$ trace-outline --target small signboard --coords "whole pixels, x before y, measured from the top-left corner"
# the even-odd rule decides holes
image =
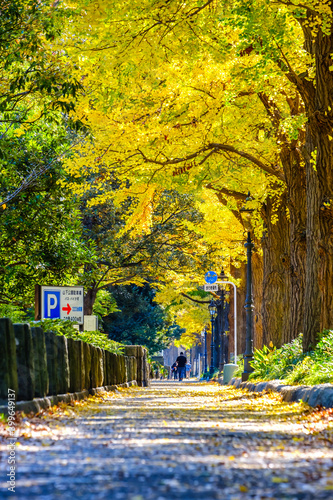
[[[206,283],[212,284],[216,282],[218,278],[217,273],[216,273],[213,271],[208,271],[205,275],[205,279]]]
[[[95,315],[85,315],[84,318],[84,331],[98,331],[98,317]]]
[[[84,323],[83,301],[84,299],[84,288],[80,286],[57,287],[53,286],[41,286],[41,319],[67,319],[71,321],[76,322],[81,325]]]
[[[204,287],[204,291],[208,292],[217,291],[218,291],[218,285],[216,284],[205,284]]]

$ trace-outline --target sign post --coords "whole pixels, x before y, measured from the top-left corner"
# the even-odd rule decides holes
[[[39,311],[40,319],[65,319],[76,322],[80,325],[84,325],[84,313],[83,308],[84,292],[84,288],[80,286],[57,287],[55,286],[40,286],[40,292]]]
[[[227,281],[216,281],[217,284],[229,284],[233,286],[234,290],[234,363],[237,364],[237,290],[236,286],[233,282]]]
[[[204,285],[204,291],[218,291],[218,284],[229,284],[233,286],[234,290],[234,356],[235,364],[237,364],[237,291],[236,286],[233,282],[227,281],[218,281],[218,277],[216,273],[212,271],[208,271],[205,275],[205,280],[207,284]]]

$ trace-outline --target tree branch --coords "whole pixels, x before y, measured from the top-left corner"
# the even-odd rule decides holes
[[[271,164],[267,165],[251,154],[237,149],[232,146],[223,144],[215,143],[208,144],[208,148],[214,148],[214,149],[233,153],[244,158],[248,160],[255,165],[268,174],[278,178],[281,180],[285,180],[283,174],[277,166]]]
[[[208,304],[212,301],[209,300],[207,301],[202,301],[194,299],[182,292],[181,291],[180,295],[196,303],[203,304]]]
[[[147,157],[141,150],[137,150],[141,155],[146,163],[151,163],[161,165],[161,166],[174,165],[188,161],[196,158],[205,152],[213,150],[212,153],[220,151],[228,152],[233,153],[244,158],[248,160],[255,165],[268,174],[276,177],[281,180],[285,180],[283,174],[277,166],[271,164],[269,165],[264,163],[257,158],[251,154],[237,149],[232,146],[224,144],[216,143],[209,143],[208,145],[203,147],[194,153],[193,153],[182,158],[167,159],[163,161],[159,160],[154,160]]]
[[[216,195],[218,199],[221,204],[227,207],[227,201],[224,197],[223,195],[231,196],[232,197],[238,201],[246,202],[246,195],[242,193],[234,191],[232,191],[226,188],[214,188],[211,182],[206,185],[206,188],[214,190]],[[229,207],[228,208],[232,213],[238,222],[244,227],[244,223],[240,213],[239,210],[234,210]]]

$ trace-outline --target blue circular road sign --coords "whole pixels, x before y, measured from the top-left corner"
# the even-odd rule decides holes
[[[208,271],[205,275],[205,279],[206,283],[212,284],[216,282],[218,278],[217,273],[216,273],[212,271]]]

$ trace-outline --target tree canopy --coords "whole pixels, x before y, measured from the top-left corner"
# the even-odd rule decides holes
[[[108,317],[104,317],[105,330],[111,339],[133,345],[142,345],[146,346],[151,354],[156,353],[167,347],[171,342],[180,338],[181,333],[185,331],[176,324],[166,310],[154,302],[155,293],[147,284],[142,287],[132,286],[128,286],[116,287],[111,290],[120,310]]]
[[[68,151],[57,155],[56,192],[66,192],[66,202],[78,210],[75,236],[85,250],[72,266],[77,281],[87,286],[86,306],[91,310],[98,289],[119,283],[142,285],[148,281],[158,290],[156,299],[185,319],[193,332],[198,330],[202,316],[179,293],[199,294],[205,269],[225,267],[237,284],[243,286],[238,270],[244,266],[244,231],[251,230],[256,246],[254,273],[257,334],[261,342],[280,344],[291,341],[303,330],[305,351],[317,342],[317,332],[333,324],[333,293],[329,284],[333,273],[332,190],[332,7],[328,1],[230,0],[224,2],[193,0],[162,0],[46,2],[31,2],[6,2],[2,7],[11,29],[0,34],[4,47],[2,111],[4,127],[4,149],[8,157],[17,154],[18,143],[31,137],[34,120],[44,124],[39,133],[48,137],[47,125],[66,131]],[[11,184],[19,187],[22,174],[7,166],[10,174],[3,189],[3,200]],[[253,212],[248,226],[241,210],[245,203]],[[16,137],[13,153],[5,141],[11,136]],[[13,51],[16,42],[20,48],[17,55]],[[40,163],[45,153],[38,151]]]

